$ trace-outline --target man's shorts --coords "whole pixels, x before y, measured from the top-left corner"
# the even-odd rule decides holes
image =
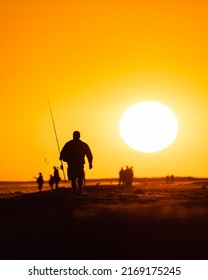
[[[82,165],[78,165],[74,166],[68,165],[67,174],[68,172],[68,179],[70,180],[74,180],[78,178],[79,179],[84,179],[85,175],[84,174],[84,166]]]

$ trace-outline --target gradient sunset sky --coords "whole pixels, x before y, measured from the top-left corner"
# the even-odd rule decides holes
[[[61,149],[71,137],[74,130],[81,131],[81,139],[89,144],[95,157],[92,171],[85,167],[87,178],[96,178],[117,177],[121,166],[133,166],[135,177],[165,176],[169,174],[184,176],[208,177],[208,19],[207,15],[208,5],[206,0],[149,0],[145,1],[135,0],[107,0],[103,1],[91,0],[51,0],[21,1],[8,0],[0,2],[1,68],[0,82],[1,92],[1,135],[0,180],[30,180],[41,171],[47,181],[54,165],[59,165],[59,156],[47,99],[49,95]],[[151,100],[161,102],[173,110],[179,122],[179,133],[174,143],[163,151],[151,154],[140,153],[129,148],[120,137],[119,122],[126,109],[133,104],[145,100]]]

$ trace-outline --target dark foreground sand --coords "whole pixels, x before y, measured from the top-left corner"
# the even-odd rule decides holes
[[[145,184],[140,183],[130,188],[115,186],[86,186],[82,195],[74,197],[69,188],[60,188],[58,192],[51,193],[47,191],[40,193],[28,194],[0,200],[0,259],[110,259],[208,259],[208,191],[195,182],[178,182],[168,185],[163,182],[149,182]]]

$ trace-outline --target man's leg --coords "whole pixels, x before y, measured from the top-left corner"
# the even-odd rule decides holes
[[[78,182],[79,192],[80,194],[82,192],[83,184],[83,178],[78,178]]]
[[[73,178],[71,182],[72,186],[73,193],[76,193],[77,189],[76,177],[75,179]]]
[[[67,173],[69,182],[70,180],[71,182],[71,184],[72,190],[75,194],[76,192],[77,186],[76,181],[76,177],[74,173],[74,171],[68,163]]]
[[[79,193],[81,194],[84,182],[85,176],[84,170],[84,166],[82,165],[80,165],[78,169],[78,174],[77,172],[78,176],[78,183]]]

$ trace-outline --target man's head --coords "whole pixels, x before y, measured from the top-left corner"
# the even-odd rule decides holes
[[[78,140],[80,137],[80,132],[78,131],[74,131],[73,134],[73,138],[74,140]]]

